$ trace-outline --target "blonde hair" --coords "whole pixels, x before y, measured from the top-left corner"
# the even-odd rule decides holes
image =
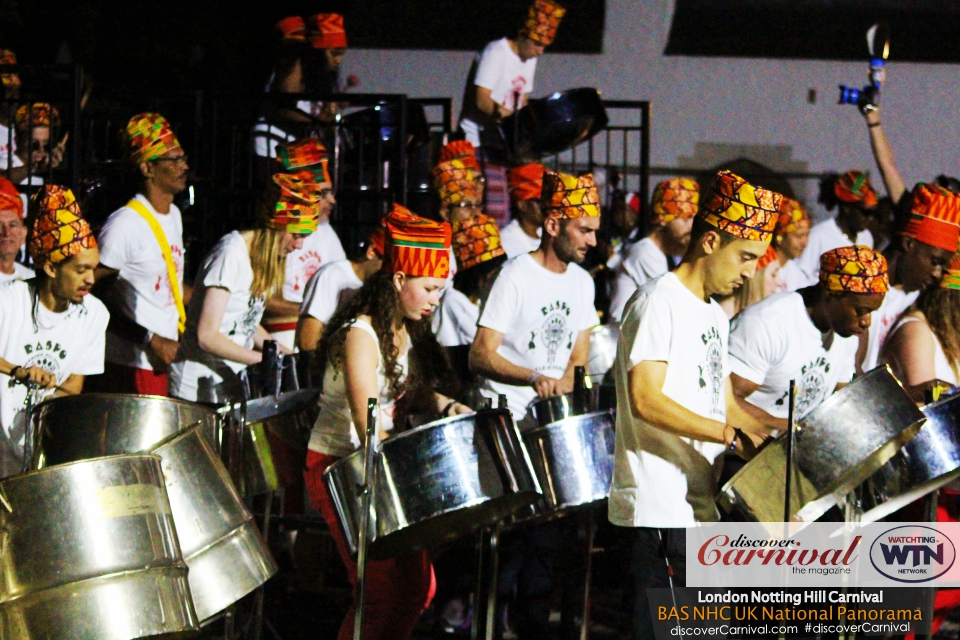
[[[285,281],[285,274],[286,256],[281,256],[279,250],[285,232],[270,228],[259,228],[254,230],[250,245],[250,260],[253,273],[253,281],[251,287],[251,294],[256,298],[263,296],[268,298],[281,292]]]

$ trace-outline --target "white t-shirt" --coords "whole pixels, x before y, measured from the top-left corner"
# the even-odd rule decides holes
[[[8,274],[0,272],[0,283],[4,283],[13,280],[27,280],[33,278],[35,275],[35,271],[19,263],[15,262],[13,263],[14,271],[12,274]]]
[[[300,316],[310,316],[327,325],[337,309],[354,295],[362,286],[362,282],[357,276],[349,259],[325,263],[309,280],[304,290],[303,299],[300,311]]]
[[[103,373],[105,334],[110,315],[102,302],[88,294],[81,304],[72,304],[65,312],[53,313],[41,304],[35,304],[30,285],[21,281],[12,281],[0,285],[0,357],[17,366],[38,366],[55,375],[57,383],[61,384],[71,375],[94,375]],[[8,375],[0,375],[0,440],[0,478],[22,471],[23,460],[23,440],[28,416],[23,412],[27,394],[26,386],[17,384],[10,388]],[[36,325],[33,316],[34,308],[37,312]]]
[[[528,254],[523,254],[505,263],[494,283],[481,314],[479,325],[505,334],[498,353],[514,365],[530,368],[542,374],[559,379],[564,375],[579,332],[600,324],[594,304],[595,284],[586,271],[572,262],[562,275],[543,268]],[[528,406],[537,396],[532,386],[516,386],[483,379],[480,390],[484,395],[493,399],[495,405],[499,394],[506,394],[509,409],[518,425],[528,413]]]
[[[444,292],[440,306],[435,312],[431,320],[433,330],[440,345],[446,347],[451,347],[471,345],[475,337],[480,311],[479,305],[475,304],[462,292],[452,287],[447,287]]]
[[[856,244],[872,248],[874,243],[873,236],[869,230],[864,230],[858,233],[855,244],[841,231],[834,218],[830,218],[815,225],[811,228],[808,244],[802,255],[796,260],[797,266],[805,278],[805,283],[800,288],[819,282],[820,258],[823,253],[831,250]]]
[[[491,90],[491,97],[494,102],[511,111],[514,109],[514,94],[519,92],[521,104],[524,95],[533,92],[537,58],[533,58],[523,61],[511,48],[507,37],[488,43],[477,59],[477,68],[474,80],[476,86]],[[477,123],[466,117],[461,120],[461,126],[469,141],[475,146],[479,146],[479,127]]]
[[[538,249],[540,245],[540,238],[542,235],[542,228],[538,228],[537,232],[538,238],[532,238],[524,232],[517,219],[514,219],[501,230],[501,244],[505,252],[508,259],[515,257],[521,254],[530,252]]]
[[[171,367],[169,379],[169,390],[172,396],[192,401],[217,402],[233,399],[231,395],[237,392],[236,380],[233,375],[246,367],[243,363],[224,360],[202,350],[197,340],[197,329],[207,288],[215,287],[227,289],[230,293],[220,328],[220,333],[239,345],[252,350],[254,343],[254,336],[262,318],[266,297],[252,297],[253,272],[247,247],[240,233],[235,231],[223,237],[206,257],[196,277],[193,294],[187,312],[186,330],[181,340],[181,347],[178,359]]]
[[[178,314],[171,287],[169,273],[160,246],[149,225],[134,209],[124,206],[110,215],[98,237],[102,265],[119,271],[114,293],[124,315],[149,331],[171,340],[178,340]],[[170,246],[181,293],[183,289],[184,250],[182,218],[178,208],[171,204],[169,214],[159,214],[144,195],[138,194],[135,198],[156,218]],[[106,360],[112,363],[148,370],[152,368],[141,346],[108,332],[106,354]]]
[[[298,303],[303,301],[304,289],[307,283],[323,264],[346,259],[346,255],[337,235],[329,223],[322,223],[315,232],[305,238],[302,249],[291,252],[286,259],[286,266],[285,283],[283,289],[283,298],[288,301]]]
[[[868,331],[868,345],[861,371],[867,372],[877,366],[880,351],[888,335],[899,317],[909,306],[915,302],[919,295],[920,291],[915,291],[908,294],[903,292],[902,287],[891,287],[884,296],[883,302],[879,308],[871,314],[871,325]]]
[[[731,321],[729,352],[731,372],[762,386],[745,400],[777,418],[787,418],[789,410],[789,381],[797,380],[796,415],[799,419],[818,406],[832,394],[838,384],[850,382],[855,371],[855,360],[859,341],[857,337],[844,337],[834,334],[828,351],[823,346],[823,336],[810,319],[800,293],[784,292],[770,297],[745,309]]]
[[[784,286],[784,291],[795,291],[808,286],[808,278],[799,268],[797,259],[792,259],[782,266],[779,272],[779,276]],[[818,266],[817,276],[819,280],[819,264]]]
[[[621,318],[627,302],[636,290],[647,282],[669,271],[669,262],[667,257],[651,238],[647,237],[629,246],[624,253],[622,261],[617,269],[611,296],[610,316],[613,321],[618,322]]]
[[[0,170],[4,170],[25,166],[19,157],[15,155],[17,148],[15,138],[9,127],[0,124]]]
[[[712,466],[715,458],[726,449],[723,444],[695,440],[673,434],[633,417],[630,407],[628,373],[642,361],[662,361],[668,364],[662,391],[665,395],[697,415],[722,422],[726,421],[724,383],[728,373],[727,351],[729,323],[719,304],[712,300],[708,303],[698,298],[670,272],[643,286],[627,304],[622,321],[614,372],[617,396],[617,415],[614,472],[609,501],[609,521],[620,526],[674,528],[718,520]]]

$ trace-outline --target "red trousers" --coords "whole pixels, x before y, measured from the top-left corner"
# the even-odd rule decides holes
[[[366,565],[366,580],[363,636],[365,640],[406,640],[411,634],[417,621],[432,599],[437,588],[433,568],[425,551],[417,551],[386,560],[368,561]],[[337,461],[338,457],[308,451],[306,464],[305,481],[312,506],[319,511],[330,528],[334,541],[347,570],[349,580],[354,589],[354,600],[340,628],[338,640],[352,640],[355,616],[357,564],[351,558],[344,538],[340,531],[331,497],[322,479],[324,470]]]
[[[168,396],[168,377],[166,373],[158,374],[153,371],[105,362],[103,374],[87,377],[84,386],[86,392]]]

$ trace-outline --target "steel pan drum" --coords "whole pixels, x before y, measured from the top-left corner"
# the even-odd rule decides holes
[[[584,390],[584,407],[577,408],[573,392],[566,394],[538,399],[531,403],[532,411],[540,427],[545,426],[575,416],[597,411],[599,387],[589,387]]]
[[[811,523],[880,468],[902,447],[914,437],[923,424],[924,416],[887,367],[883,366],[871,371],[831,396],[798,423],[794,444],[795,473],[791,481],[790,513],[793,520]],[[723,509],[760,522],[781,522],[784,515],[786,463],[786,433],[766,447],[740,470],[721,490],[717,500]]]
[[[864,486],[862,496],[863,512],[860,522],[875,522],[931,492],[948,484],[960,476],[960,394],[923,407],[927,420],[914,439],[892,457]]]
[[[373,498],[375,518],[371,525],[370,558],[392,557],[411,550],[426,549],[502,519],[539,499],[540,490],[518,432],[507,410],[487,410],[471,414],[447,418],[389,438],[382,443],[376,457],[373,479]],[[324,480],[333,500],[343,532],[352,552],[356,554],[361,509],[357,489],[362,480],[363,453],[362,449],[330,466],[324,474]]]
[[[614,324],[606,324],[597,326],[590,331],[589,356],[587,367],[587,373],[595,383],[599,383],[610,370],[615,362],[619,333],[619,327]]]
[[[578,88],[554,93],[544,98],[531,100],[518,113],[519,125],[516,148],[512,150],[516,159],[531,160],[558,153],[572,148],[604,129],[609,123],[599,91],[593,88]],[[512,148],[514,144],[514,118],[509,117],[501,121],[506,142]]]
[[[0,558],[0,638],[15,640],[62,638],[95,638],[99,640],[127,640],[131,638],[198,630],[200,625],[189,594],[186,566],[181,556],[158,455],[124,455],[77,462],[7,478],[0,483],[0,491],[12,510],[0,506],[0,529],[3,533],[3,552]]]

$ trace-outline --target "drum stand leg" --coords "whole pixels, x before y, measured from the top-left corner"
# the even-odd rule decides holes
[[[586,546],[585,571],[583,590],[583,605],[581,615],[580,640],[587,640],[589,634],[590,612],[590,590],[592,574],[592,559],[596,528],[596,512],[590,508],[586,522],[587,527]]]
[[[362,640],[365,596],[365,576],[367,557],[367,549],[370,537],[369,529],[374,508],[372,497],[372,478],[375,449],[374,442],[376,423],[376,419],[378,412],[378,400],[369,397],[364,454],[363,480],[358,489],[361,500],[361,518],[359,536],[357,564],[356,599],[356,609],[353,636],[354,640]]]
[[[500,527],[499,523],[491,527],[485,527],[479,532],[478,547],[477,578],[474,603],[474,614],[471,630],[471,640],[492,640],[495,634],[497,606],[499,562],[499,543]]]

